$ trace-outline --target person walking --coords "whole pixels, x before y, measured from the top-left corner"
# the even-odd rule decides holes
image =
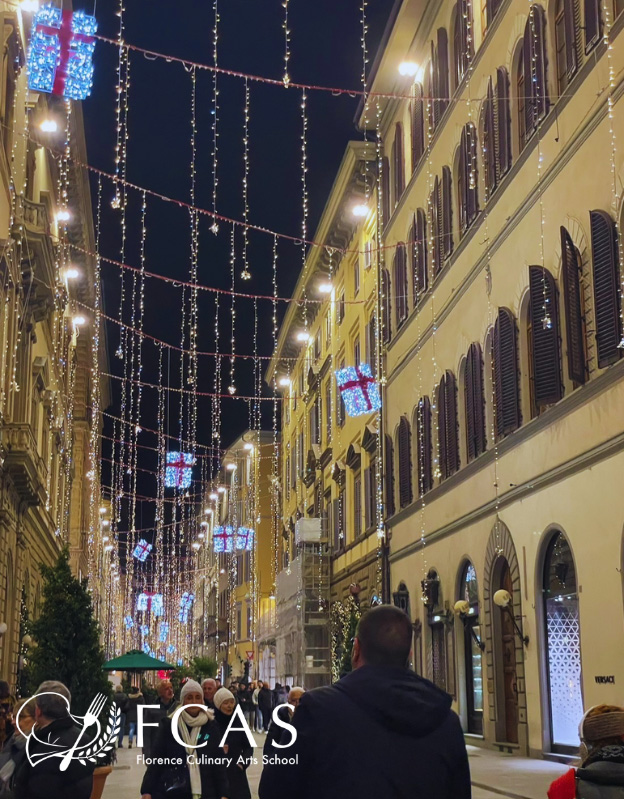
[[[255,717],[254,732],[261,732],[262,728],[262,714],[259,707],[258,698],[262,684],[259,680],[258,683],[252,683],[253,688],[251,694]]]
[[[76,725],[70,713],[71,695],[65,684],[55,681],[46,681],[40,685],[34,698],[35,706],[35,736],[28,743],[29,757],[25,758],[16,766],[13,783],[14,799],[90,799],[93,782],[93,772],[96,764],[88,760],[71,759],[65,772],[60,770],[58,757],[49,757],[50,751],[69,751],[77,741],[89,742],[89,736],[82,736],[83,730]]]
[[[239,729],[228,733],[223,749],[226,756],[232,760],[227,768],[230,791],[229,799],[252,799],[246,772],[254,752],[245,732]],[[237,700],[230,690],[222,687],[215,695],[215,720],[220,729],[220,739],[221,741],[231,721]],[[240,722],[236,721],[234,726],[240,728]]]
[[[26,743],[35,723],[35,701],[31,697],[18,701],[14,708],[15,718],[19,720],[15,725],[15,730],[12,736],[5,742],[5,746],[0,754],[0,799],[8,799],[13,796],[13,781],[15,771],[26,757]]]
[[[273,719],[269,727],[263,750],[263,755],[270,756],[280,752],[279,747],[273,746],[274,742],[280,746],[289,743],[292,739],[291,733],[283,727],[278,725]],[[302,687],[296,686],[289,690],[287,700],[288,704],[292,705],[294,709],[289,708],[285,705],[277,710],[277,715],[280,720],[285,723],[290,723],[295,711],[300,703],[301,698],[305,692]]]
[[[114,704],[119,708],[121,713],[120,718],[121,722],[119,735],[117,744],[118,748],[123,748],[123,739],[125,734],[127,721],[128,695],[125,693],[121,684],[116,684],[113,699]]]
[[[202,687],[195,680],[188,680],[183,686],[180,693],[181,702],[184,707],[177,720],[178,737],[184,742],[184,747],[174,738],[172,725],[175,711],[161,719],[153,744],[151,757],[156,761],[148,766],[141,785],[142,799],[213,799],[231,799],[225,765],[218,762],[221,756],[219,747],[220,731],[214,720],[214,712],[200,708],[204,702]],[[200,745],[199,749],[191,748]]]
[[[206,678],[201,683],[204,699],[204,704],[209,708],[214,710],[214,695],[218,689],[216,680],[212,678]]]
[[[128,748],[132,749],[137,726],[138,712],[137,708],[139,704],[143,705],[145,702],[143,695],[139,688],[133,686],[130,690],[128,697],[126,716],[128,731]]]
[[[264,731],[267,732],[271,719],[273,704],[273,700],[272,693],[267,682],[262,682],[258,697],[258,704],[262,718],[262,726]]]
[[[253,727],[255,714],[255,710],[252,699],[252,692],[250,686],[243,684],[240,688],[238,694],[238,699],[244,714],[247,724],[251,730]]]
[[[579,727],[581,767],[570,770],[551,784],[547,794],[550,799],[624,799],[624,708],[603,704],[591,708],[584,716]]]
[[[334,685],[315,689],[304,694],[291,722],[297,733],[296,743],[279,751],[279,756],[297,759],[296,764],[270,763],[264,766],[259,789],[259,799],[312,799],[321,796],[325,799],[342,799],[346,796],[367,799],[390,797],[397,799],[471,799],[471,785],[467,753],[459,718],[451,709],[451,697],[409,669],[408,664],[413,632],[410,618],[401,609],[388,605],[371,609],[360,619],[352,649],[352,671]],[[372,756],[363,757],[363,746]]]
[[[0,748],[1,750],[5,743],[12,735],[14,730],[13,717],[15,698],[11,695],[9,683],[5,681],[0,681]]]
[[[175,697],[173,686],[170,680],[162,680],[157,687],[157,691],[159,698],[159,706],[156,708],[148,708],[144,713],[144,722],[148,724],[159,724],[164,717],[173,713],[179,704]],[[157,727],[144,726],[143,731],[143,753],[150,758],[152,745],[157,733]]]

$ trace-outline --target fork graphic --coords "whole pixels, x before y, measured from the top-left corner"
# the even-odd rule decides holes
[[[88,709],[84,717],[82,730],[71,748],[64,756],[60,765],[60,771],[66,771],[72,759],[74,753],[79,743],[87,728],[95,724],[106,703],[106,696],[102,694],[97,694]]]

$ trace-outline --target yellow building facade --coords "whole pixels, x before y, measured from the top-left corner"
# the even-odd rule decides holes
[[[577,751],[577,727],[584,710],[598,703],[619,703],[624,649],[621,566],[624,505],[619,476],[624,463],[624,401],[620,227],[624,150],[616,134],[624,127],[621,80],[624,57],[622,4],[552,0],[540,3],[405,0],[396,4],[371,82],[371,90],[403,96],[384,104],[380,129],[384,142],[384,269],[390,290],[387,308],[385,423],[389,468],[386,496],[391,588],[396,603],[410,612],[414,625],[414,667],[450,693],[471,742],[507,751],[550,756]]]
[[[69,545],[72,569],[79,579],[96,573],[101,580],[115,577],[100,567],[103,554],[99,521],[99,411],[108,404],[108,385],[99,378],[99,367],[106,359],[104,339],[96,336],[95,310],[99,295],[93,253],[95,249],[89,182],[85,173],[75,162],[85,163],[86,155],[81,107],[63,101],[28,91],[24,66],[31,14],[23,15],[16,3],[0,3],[3,20],[3,56],[0,89],[1,128],[0,133],[0,630],[0,675],[15,690],[21,666],[20,604],[23,599],[31,619],[37,616],[42,602],[39,564],[53,564],[65,542]],[[68,132],[71,145],[60,176],[58,159],[48,148],[62,149]],[[60,210],[69,214],[62,222],[57,219]]]

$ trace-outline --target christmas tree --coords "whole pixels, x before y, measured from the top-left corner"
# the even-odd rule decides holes
[[[72,712],[83,715],[98,692],[110,696],[110,683],[102,668],[105,659],[101,645],[99,625],[94,617],[91,599],[86,587],[86,579],[80,582],[71,573],[68,548],[60,553],[56,564],[52,567],[41,565],[40,570],[44,580],[42,610],[38,619],[30,624],[30,631],[37,645],[30,653],[29,672],[32,693],[43,680],[58,680],[68,687],[72,696]]]

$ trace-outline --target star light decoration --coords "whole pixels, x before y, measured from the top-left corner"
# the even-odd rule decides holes
[[[51,4],[45,4],[34,16],[28,59],[28,85],[31,90],[59,95],[68,99],[82,100],[89,96],[92,88],[94,71],[93,58],[95,47],[94,35],[97,31],[97,22],[94,16],[87,15],[84,11],[63,10]]]
[[[381,408],[381,398],[378,383],[373,376],[371,368],[368,364],[361,364],[355,367],[347,367],[336,371],[336,378],[345,406],[347,414],[351,417],[355,417],[377,411]]]
[[[135,548],[133,552],[133,557],[141,562],[145,562],[152,549],[152,545],[143,539],[140,539]]]
[[[192,468],[195,464],[195,459],[193,455],[189,453],[179,452],[168,452],[166,456],[165,483],[166,488],[186,489],[190,487],[192,475]]]
[[[137,600],[136,610],[144,612],[150,610],[154,616],[162,616],[164,611],[163,595],[160,593],[145,592],[139,594]]]
[[[220,526],[214,529],[213,538],[213,551],[216,553],[231,553],[237,551],[253,551],[254,530],[246,527],[235,528],[231,526]]]
[[[194,600],[194,594],[189,592],[184,592],[181,598],[180,602],[179,621],[184,624],[188,622],[188,616],[189,612]]]

